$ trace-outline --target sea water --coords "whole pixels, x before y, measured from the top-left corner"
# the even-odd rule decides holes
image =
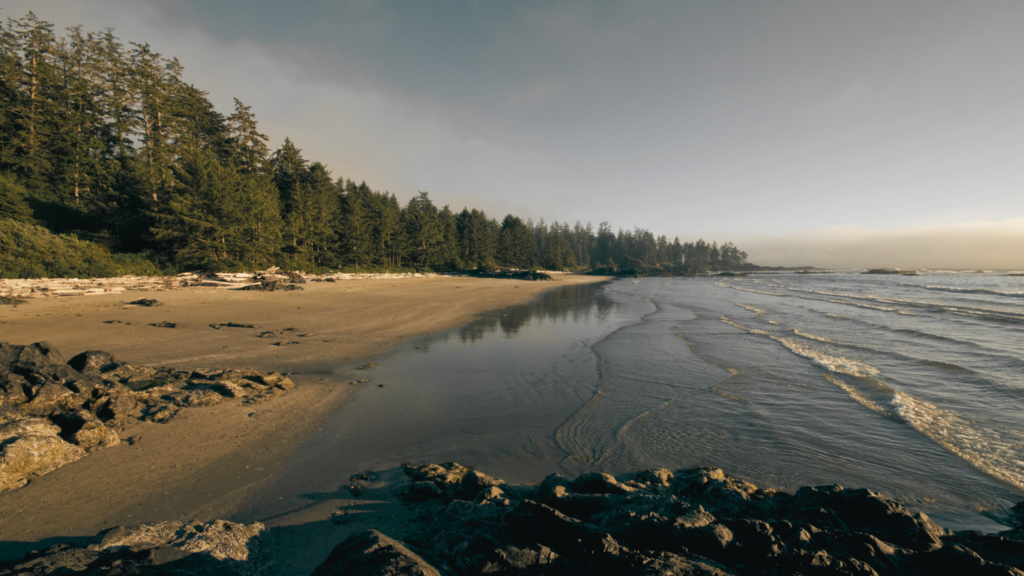
[[[728,474],[789,491],[804,485],[836,484],[877,490],[953,529],[999,530],[1008,508],[1024,497],[1024,277],[984,274],[865,275],[866,274],[765,274],[740,277],[621,279],[598,285],[571,286],[549,291],[528,304],[488,313],[464,327],[408,343],[364,372],[371,379],[291,464],[267,496],[324,490],[362,469],[386,469],[402,462],[458,461],[514,483],[536,483],[551,471],[573,476],[588,469],[619,473],[648,468],[722,467]]]

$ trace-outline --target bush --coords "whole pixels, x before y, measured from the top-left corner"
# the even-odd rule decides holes
[[[159,274],[159,270],[153,263],[138,255],[113,255],[105,248],[97,244],[79,239],[72,235],[56,235],[41,227],[8,219],[0,219],[0,278],[71,278],[112,277],[129,273]]]

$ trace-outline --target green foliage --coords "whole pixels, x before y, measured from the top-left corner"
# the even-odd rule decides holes
[[[111,254],[101,246],[70,235],[56,235],[41,227],[6,219],[0,219],[0,278],[33,278],[40,277],[63,278],[113,277],[119,275],[119,269]]]
[[[205,91],[183,81],[184,66],[176,59],[161,56],[144,43],[122,43],[109,29],[97,34],[74,26],[58,39],[52,25],[31,14],[0,24],[0,215],[8,228],[16,221],[43,224],[8,233],[3,272],[10,275],[104,275],[184,269],[251,270],[277,265],[311,271],[344,267],[353,271],[494,269],[498,267],[566,269],[607,266],[614,270],[661,273],[678,270],[694,273],[747,266],[746,255],[732,244],[674,243],[643,229],[613,231],[605,222],[595,232],[590,225],[525,221],[511,214],[499,222],[474,208],[455,213],[447,206],[436,206],[424,191],[402,206],[394,195],[342,177],[334,181],[325,164],[308,161],[290,138],[271,154],[250,107],[235,99],[233,113],[227,117],[215,110]]]
[[[32,212],[27,201],[25,188],[11,175],[0,173],[0,218],[5,218],[25,222],[31,221],[32,217]]]

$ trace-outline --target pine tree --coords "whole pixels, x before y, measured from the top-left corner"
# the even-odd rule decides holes
[[[255,173],[262,172],[268,169],[268,149],[266,145],[268,137],[258,131],[256,119],[249,106],[245,106],[239,99],[234,98],[235,111],[227,120],[229,138],[227,144],[235,163],[246,173]]]
[[[173,252],[176,262],[184,266],[208,270],[221,270],[240,266],[237,258],[242,252],[242,247],[251,239],[244,234],[247,209],[242,178],[230,167],[222,166],[210,150],[186,150],[180,164],[174,166],[174,186],[169,192],[165,210],[157,216],[158,225],[153,231],[158,241],[163,243]]]

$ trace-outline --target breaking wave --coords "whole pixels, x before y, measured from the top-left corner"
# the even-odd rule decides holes
[[[983,472],[1020,488],[1024,488],[1024,433],[1018,430],[996,426],[978,426],[956,413],[896,391],[892,401],[896,414],[916,430],[963,459]]]
[[[724,316],[720,319],[724,323],[753,334],[766,336],[778,342],[791,352],[810,361],[812,364],[833,372],[863,377],[876,376],[880,373],[878,369],[857,359],[851,359],[806,345],[805,343],[791,338],[786,338],[770,332],[746,327],[736,323]]]

